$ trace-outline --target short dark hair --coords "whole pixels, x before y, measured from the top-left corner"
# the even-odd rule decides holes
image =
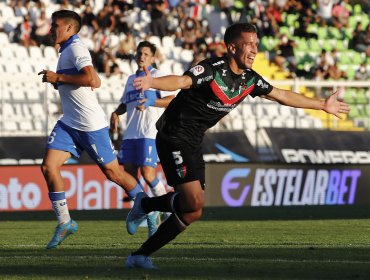
[[[236,23],[231,25],[225,30],[224,41],[227,46],[228,45],[233,42],[237,38],[244,32],[251,33],[257,33],[257,29],[256,28],[253,24],[247,23]]]
[[[52,18],[53,20],[58,19],[65,19],[75,21],[76,25],[76,33],[78,33],[80,31],[82,23],[82,19],[81,19],[80,15],[73,11],[69,10],[60,10],[52,13]]]
[[[148,41],[143,41],[139,43],[137,47],[137,51],[138,50],[143,47],[148,47],[154,56],[156,53],[157,48],[156,48],[155,44],[152,43]]]

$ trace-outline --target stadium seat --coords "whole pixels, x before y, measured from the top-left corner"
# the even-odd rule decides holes
[[[57,60],[58,58],[57,50],[54,47],[50,46],[45,46],[43,50],[44,56],[45,59],[50,60]]]
[[[354,15],[361,15],[362,13],[362,8],[360,4],[355,4],[353,8],[353,11]]]
[[[159,69],[159,70],[165,74],[172,74],[173,72],[172,68],[174,61],[171,59],[166,59],[165,61],[160,64]]]
[[[180,61],[184,63],[191,63],[193,61],[194,57],[193,52],[192,50],[182,49],[180,53]]]
[[[4,69],[4,73],[7,75],[13,76],[18,75],[20,71],[17,64],[11,61],[7,61],[4,63],[2,63]]]
[[[162,45],[161,38],[157,36],[152,35],[152,36],[149,37],[148,40],[150,42],[156,46],[161,52],[162,48]]]
[[[182,64],[176,61],[173,64],[173,74],[178,75],[182,75],[184,72],[184,68]]]
[[[30,120],[23,120],[19,121],[19,129],[22,131],[28,132],[32,132],[34,130],[33,126],[33,122]]]
[[[29,54],[31,59],[38,60],[44,60],[44,56],[43,55],[40,47],[36,46],[30,46],[29,49]]]
[[[0,32],[0,46],[3,47],[9,46],[10,42],[9,40],[9,36],[4,32]]]
[[[29,59],[29,54],[27,48],[21,45],[16,45],[12,47],[14,48],[13,49],[14,57],[23,64]]]
[[[328,34],[328,30],[327,27],[321,27],[321,26],[317,28],[317,31],[318,39],[327,39]]]
[[[3,128],[5,131],[12,132],[18,132],[19,130],[18,123],[16,121],[8,120],[9,121],[4,121],[3,124]]]
[[[12,43],[9,46],[0,48],[0,59],[1,61],[8,60],[13,60],[15,57],[13,50],[14,50],[17,45],[18,44]]]
[[[32,103],[31,106],[31,111],[34,118],[41,120],[45,119],[46,115],[45,111],[42,104],[40,103]]]

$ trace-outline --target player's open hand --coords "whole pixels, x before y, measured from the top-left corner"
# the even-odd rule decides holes
[[[338,100],[339,94],[341,93],[342,89],[338,89],[338,90],[325,100],[325,104],[324,111],[328,113],[332,114],[341,119],[342,119],[341,115],[339,114],[348,114],[350,110],[349,106],[347,103],[340,100]]]
[[[153,78],[152,77],[149,70],[148,71],[147,67],[144,67],[145,75],[146,76],[138,77],[133,81],[133,85],[137,90],[141,90],[143,92],[148,89],[151,88]]]

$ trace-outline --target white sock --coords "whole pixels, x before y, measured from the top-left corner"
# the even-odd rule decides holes
[[[66,199],[64,198],[57,200],[53,200],[53,198],[52,197],[51,203],[52,203],[52,207],[55,213],[57,218],[58,224],[63,224],[68,222],[71,220]],[[61,193],[57,193],[53,192],[55,193],[49,193],[49,197],[52,196],[56,197],[55,196],[54,194],[59,194]]]
[[[153,195],[156,196],[161,196],[167,193],[167,192],[163,184],[159,179],[157,183],[157,184],[153,186],[150,185],[150,189]]]

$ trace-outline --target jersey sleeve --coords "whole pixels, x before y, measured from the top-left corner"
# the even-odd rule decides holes
[[[73,45],[72,49],[74,60],[74,62],[73,62],[78,71],[87,66],[92,66],[92,59],[90,54],[88,50],[85,46],[78,44],[74,45]]]
[[[213,80],[214,76],[214,72],[211,64],[207,63],[207,60],[204,60],[191,68],[183,74],[189,76],[192,80],[192,88],[198,88],[210,83]]]
[[[255,76],[255,85],[253,90],[250,95],[254,98],[254,97],[259,96],[266,95],[270,93],[274,87],[261,76],[257,73],[253,71]]]

